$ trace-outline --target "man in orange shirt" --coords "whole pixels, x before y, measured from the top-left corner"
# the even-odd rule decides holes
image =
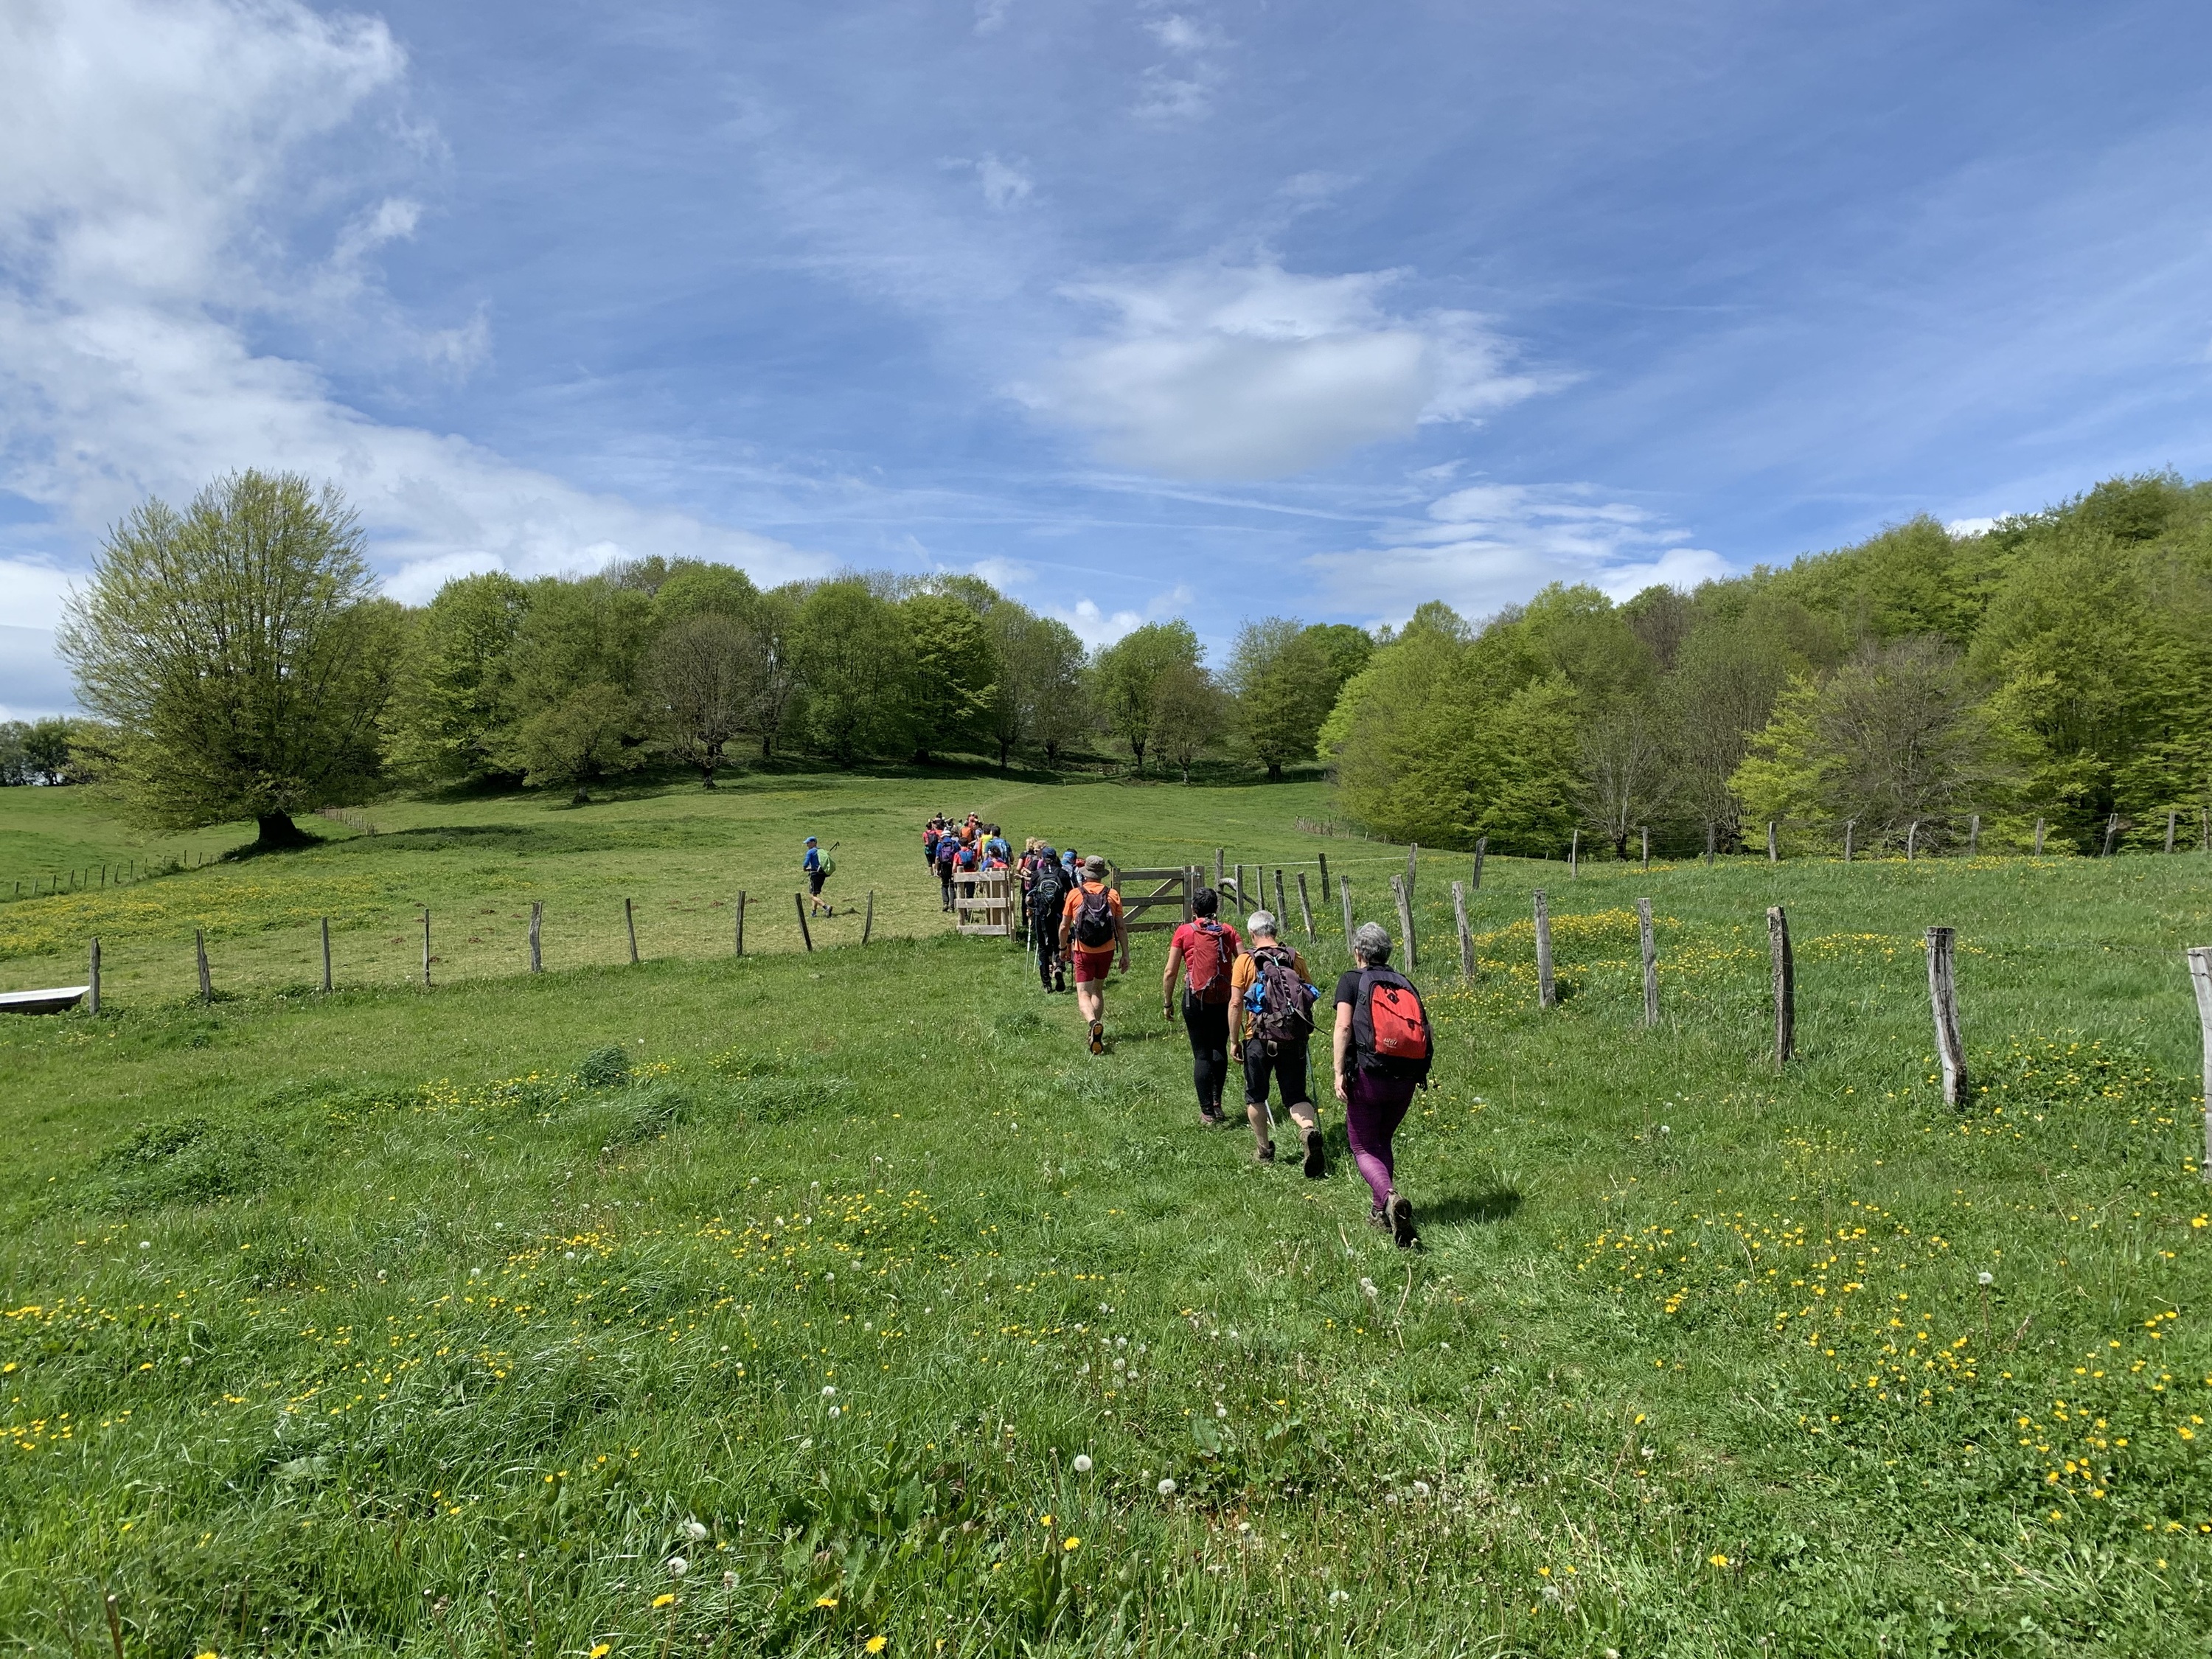
[[[1063,957],[1072,957],[1079,1010],[1088,1024],[1091,1053],[1103,1053],[1103,993],[1105,981],[1118,949],[1121,971],[1127,972],[1128,946],[1120,895],[1107,885],[1107,865],[1103,857],[1094,855],[1083,861],[1084,880],[1067,896],[1059,935]]]

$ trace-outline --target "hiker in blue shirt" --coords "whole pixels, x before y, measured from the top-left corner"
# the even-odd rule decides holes
[[[801,866],[807,878],[811,898],[810,915],[819,914],[834,917],[834,909],[822,900],[823,884],[834,870],[834,861],[819,848],[817,837],[808,836]]]

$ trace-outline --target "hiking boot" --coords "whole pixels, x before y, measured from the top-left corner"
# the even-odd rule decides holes
[[[1392,1230],[1389,1214],[1385,1208],[1377,1207],[1370,1209],[1365,1221],[1370,1228],[1387,1232]]]
[[[1320,1179],[1325,1176],[1325,1152],[1323,1133],[1317,1128],[1302,1130],[1304,1144],[1303,1173],[1309,1179]]]
[[[1253,1155],[1255,1163],[1271,1165],[1275,1162],[1276,1152],[1273,1144],[1270,1142],[1259,1146]]]
[[[1098,1054],[1104,1053],[1103,1028],[1103,1020],[1094,1019],[1090,1023],[1089,1036],[1089,1047],[1091,1054]]]
[[[1224,1127],[1228,1121],[1224,1115],[1217,1109],[1210,1108],[1200,1108],[1200,1121],[1203,1127],[1210,1128]]]
[[[1389,1218],[1394,1242],[1399,1249],[1411,1249],[1419,1243],[1419,1234],[1414,1224],[1413,1207],[1405,1197],[1394,1195],[1389,1207]]]

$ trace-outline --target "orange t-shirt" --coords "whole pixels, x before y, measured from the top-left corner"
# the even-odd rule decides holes
[[[1072,927],[1081,909],[1084,893],[1104,890],[1107,894],[1110,911],[1117,924],[1122,916],[1122,904],[1119,892],[1102,883],[1087,881],[1081,884],[1069,894],[1063,908],[1063,917]],[[1116,946],[1112,939],[1101,945],[1087,945],[1075,939],[1071,932],[1071,946],[1074,950],[1090,954],[1111,953]]]

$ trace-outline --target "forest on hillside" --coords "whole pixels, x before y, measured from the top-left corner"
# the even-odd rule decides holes
[[[341,503],[292,479],[294,517],[326,543],[331,655],[310,734],[269,739],[310,759],[240,762],[235,787],[185,777],[173,732],[228,731],[218,711],[175,709],[251,667],[201,664],[166,692],[136,660],[152,625],[105,613],[125,569],[184,568],[162,538],[222,565],[224,503],[213,487],[183,515],[152,502],[112,538],[90,601],[64,632],[93,721],[0,728],[0,776],[15,782],[103,776],[145,817],[167,823],[357,801],[382,789],[516,782],[586,798],[601,781],[650,766],[692,768],[703,782],[757,757],[1101,764],[1188,781],[1193,766],[1328,767],[1348,824],[1394,840],[1553,856],[1580,842],[1628,857],[1648,827],[1662,852],[1764,846],[1768,823],[1789,850],[1898,846],[2023,848],[2098,853],[2132,828],[2160,836],[2172,813],[2193,844],[2212,817],[2212,484],[2154,475],[2109,481],[2061,506],[1962,537],[1923,517],[1849,547],[1684,592],[1655,586],[1618,605],[1590,586],[1555,586],[1488,619],[1465,619],[1438,602],[1379,632],[1275,617],[1245,623],[1225,663],[1211,665],[1186,622],[1148,623],[1100,651],[975,576],[856,574],[763,590],[733,567],[648,556],[580,579],[465,575],[412,610],[375,597]],[[235,503],[271,481],[250,473],[225,483]],[[272,787],[289,763],[302,781]]]

